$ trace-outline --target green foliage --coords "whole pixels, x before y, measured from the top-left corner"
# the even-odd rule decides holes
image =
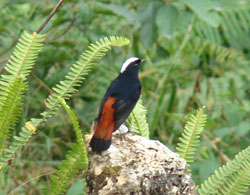
[[[5,153],[1,155],[0,160],[0,170],[2,170],[7,166],[8,162],[8,160],[12,160],[13,156],[17,151],[19,149],[23,146],[26,145],[29,140],[34,133],[35,135],[36,129],[34,126],[41,121],[33,120],[31,124],[31,122],[27,122],[25,126],[25,127],[22,128],[20,134],[19,132],[19,136],[14,136],[14,139],[10,144],[6,150],[5,148]]]
[[[52,89],[55,91],[48,99],[48,103],[47,106],[50,111],[42,113],[45,120],[52,115],[59,106],[58,102],[61,101],[72,120],[77,136],[78,146],[73,146],[71,151],[66,156],[67,160],[60,167],[60,172],[58,171],[56,172],[59,177],[51,176],[52,182],[50,189],[50,194],[62,194],[67,190],[67,185],[71,179],[75,176],[77,170],[81,168],[82,165],[86,170],[87,164],[87,153],[84,142],[81,136],[81,132],[76,117],[64,103],[62,99],[60,101],[60,98],[68,99],[73,93],[77,92],[76,87],[79,87],[85,77],[91,69],[94,64],[98,61],[105,55],[107,51],[111,49],[111,46],[122,46],[128,44],[129,40],[125,38],[111,36],[113,37],[102,39],[98,42],[89,46],[89,50],[82,54],[80,60],[75,64],[73,64],[71,70],[66,77],[66,80],[62,81]]]
[[[198,1],[200,0],[187,0],[183,2],[185,3],[185,4],[194,11],[194,12],[200,19],[204,21],[210,25],[214,27],[218,27],[220,23],[220,18],[219,14],[215,11],[217,5],[210,0]]]
[[[59,170],[55,170],[56,176],[51,175],[50,178],[51,180],[48,191],[45,191],[46,194],[50,194],[55,195],[60,194],[64,194],[69,186],[71,180],[80,172],[78,171],[84,168],[84,163],[82,160],[83,158],[81,150],[78,144],[73,144],[71,148],[72,149],[68,151],[66,155],[66,160],[62,160],[63,164],[59,166]]]
[[[76,175],[79,171],[80,170],[84,170],[85,172],[88,166],[88,159],[86,147],[84,141],[80,127],[79,123],[78,123],[76,115],[73,112],[62,98],[59,98],[59,101],[67,112],[71,119],[77,138],[77,144],[73,144],[71,148],[72,149],[68,151],[66,155],[66,160],[63,160],[63,164],[59,166],[59,170],[55,171],[57,176],[52,176],[54,175],[50,175],[51,181],[47,190],[46,189],[46,194],[56,195],[59,194],[64,194],[70,184],[70,182]]]
[[[8,86],[8,87],[2,102],[0,109],[0,156],[2,155],[6,146],[7,141],[10,136],[11,131],[14,130],[16,124],[21,115],[21,114],[23,103],[24,94],[26,90],[27,86],[26,82],[24,81],[23,77],[19,76]]]
[[[39,35],[35,33],[31,34],[24,31],[17,44],[13,54],[7,64],[5,68],[7,74],[1,75],[0,84],[0,158],[1,164],[0,169],[6,166],[7,162],[13,155],[19,146],[25,145],[25,143],[31,135],[30,131],[24,128],[19,137],[14,137],[14,142],[10,144],[8,149],[4,150],[8,144],[8,139],[10,135],[15,128],[21,114],[23,104],[24,94],[27,88],[27,82],[25,81],[27,77],[35,63],[35,61],[42,48],[43,44],[40,42],[44,41],[44,35]]]
[[[82,181],[82,179],[77,179],[79,180],[75,180],[77,181],[73,184],[72,185],[68,190],[66,195],[86,195],[86,182]]]
[[[48,98],[48,102],[47,106],[49,109],[49,111],[42,112],[43,118],[41,119],[32,118],[28,123],[34,123],[32,124],[36,129],[41,122],[45,122],[48,118],[52,116],[59,107],[60,105],[58,97],[62,97],[68,99],[74,93],[78,91],[75,87],[79,87],[85,77],[91,69],[94,64],[103,57],[108,50],[111,49],[111,46],[122,46],[128,44],[129,40],[125,38],[121,37],[117,37],[111,36],[108,40],[108,38],[101,39],[100,41],[90,45],[88,50],[82,55],[80,60],[75,64],[73,64],[71,70],[66,77],[66,80],[60,82],[60,86],[58,83],[53,89],[55,92]],[[17,151],[18,147],[15,147],[5,151],[9,151],[8,157],[13,156],[16,151]],[[1,159],[7,164],[8,159],[5,157]],[[18,146],[22,146],[24,144],[18,144]],[[25,139],[27,141],[29,140]]]
[[[18,75],[22,75],[25,77],[29,74],[35,63],[35,61],[38,55],[41,51],[43,47],[43,42],[45,38],[45,35],[41,35],[34,32],[31,34],[29,34],[25,30],[19,40],[18,44],[17,44],[12,56],[10,58],[5,68],[6,71],[10,74],[14,76],[14,78]]]
[[[234,159],[221,167],[212,175],[205,181],[201,184],[201,186],[198,190],[199,194],[226,194],[224,195],[231,194],[242,194],[246,193],[249,187],[250,181],[250,158],[249,160],[250,152],[250,146],[248,146],[248,147],[236,155],[235,159]]]
[[[140,98],[137,103],[135,107],[131,113],[127,121],[130,129],[131,129],[131,131],[147,138],[149,138],[149,129],[146,116],[147,112],[147,111],[143,105],[142,100],[141,98]]]
[[[177,147],[176,149],[180,156],[185,159],[188,163],[190,163],[194,161],[194,156],[198,146],[200,142],[200,137],[201,133],[203,130],[206,123],[207,117],[203,112],[204,107],[202,108],[201,108],[197,111],[196,115],[191,115],[190,117],[190,121],[187,122],[185,126],[184,132],[183,132],[181,137],[179,137],[180,142],[178,144],[177,142]]]
[[[82,131],[80,128],[79,121],[78,123],[77,117],[74,113],[66,103],[64,99],[60,98],[59,99],[60,103],[62,104],[64,108],[67,112],[71,119],[72,123],[73,124],[76,135],[76,139],[78,146],[80,149],[82,153],[81,156],[84,157],[80,160],[83,162],[83,168],[86,169],[87,169],[88,165],[88,154],[86,148],[85,142],[83,138]]]
[[[8,86],[19,76],[22,75],[22,77],[27,78],[28,75],[33,67],[35,63],[35,61],[39,53],[41,52],[43,45],[42,41],[44,41],[45,35],[40,35],[36,33],[30,34],[25,31],[24,31],[20,38],[18,43],[16,46],[12,56],[10,56],[10,58],[5,68],[8,74],[2,75],[1,74],[0,87],[0,105],[4,104],[3,103],[2,99],[6,95]]]
[[[250,5],[248,0],[219,0],[155,1],[134,1],[128,2],[115,0],[111,3],[106,1],[86,1],[76,0],[65,1],[44,30],[46,34],[46,40],[38,43],[46,45],[38,59],[30,77],[24,79],[29,85],[22,114],[11,134],[19,136],[24,130],[33,135],[32,140],[24,142],[24,147],[20,149],[18,140],[9,138],[9,152],[5,152],[1,165],[5,166],[11,158],[15,157],[11,166],[6,167],[7,172],[2,172],[0,177],[0,189],[5,195],[15,190],[20,194],[42,194],[41,189],[48,185],[47,177],[39,175],[50,174],[49,170],[60,164],[71,144],[76,142],[76,137],[68,130],[73,126],[71,122],[65,120],[64,112],[56,112],[60,104],[57,97],[62,91],[54,97],[55,104],[50,100],[48,108],[48,94],[52,94],[52,87],[58,84],[64,88],[59,81],[66,81],[65,75],[69,74],[71,66],[87,48],[88,45],[104,36],[117,35],[128,37],[132,43],[129,47],[125,47],[114,50],[98,62],[98,67],[91,65],[91,74],[85,75],[82,87],[72,86],[78,91],[66,92],[72,98],[68,99],[68,105],[76,111],[82,129],[88,131],[93,120],[97,115],[97,111],[102,97],[110,83],[118,74],[121,65],[125,59],[131,56],[146,58],[146,62],[141,68],[142,93],[144,105],[146,109],[151,139],[157,139],[172,148],[178,143],[188,114],[193,112],[202,105],[206,106],[208,117],[206,128],[202,136],[195,160],[190,167],[194,181],[198,185],[214,172],[219,167],[249,145],[250,141],[249,113],[250,115],[249,98],[250,44],[249,38],[250,14]],[[19,37],[24,30],[36,31],[58,1],[17,1],[10,3],[6,0],[1,0],[0,5],[1,9],[0,18],[0,74],[11,75],[3,69],[17,42]],[[31,130],[35,130],[39,124],[39,131],[34,132],[21,128],[28,119],[32,119],[27,123]],[[0,102],[3,93],[9,86],[4,86],[1,81],[0,92]],[[45,125],[41,125],[41,121],[46,121]],[[41,117],[40,113],[46,114]]]

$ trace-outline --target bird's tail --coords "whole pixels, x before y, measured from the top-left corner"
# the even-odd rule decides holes
[[[107,123],[108,120],[104,122],[108,124],[102,124],[104,123],[100,122],[94,127],[95,131],[90,142],[90,147],[91,147],[93,152],[101,153],[101,152],[106,150],[110,147],[111,143],[113,129],[113,125],[109,123]]]
[[[90,147],[93,149],[91,150],[98,153],[102,153],[101,152],[106,150],[110,147],[111,143],[111,137],[109,140],[105,140],[97,137],[96,138],[94,134],[90,142]]]
[[[110,147],[111,144],[112,134],[114,130],[114,116],[113,118],[114,113],[114,109],[112,106],[114,103],[116,99],[111,97],[109,97],[104,103],[100,118],[98,120],[97,125],[95,129],[95,131],[90,143],[90,147],[91,147],[93,151],[99,153],[106,150]]]

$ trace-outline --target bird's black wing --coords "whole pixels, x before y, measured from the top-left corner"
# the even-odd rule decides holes
[[[103,107],[103,106],[105,102],[108,98],[109,97],[114,97],[114,98],[118,96],[116,95],[118,95],[116,91],[118,90],[115,90],[115,86],[117,82],[117,77],[110,85],[107,90],[101,101],[99,109],[98,119],[100,117]]]
[[[121,124],[125,122],[129,115],[132,111],[135,106],[137,101],[132,101],[120,99],[119,101],[119,99],[114,103],[113,107],[115,108],[114,116],[115,130],[117,130],[120,126]]]

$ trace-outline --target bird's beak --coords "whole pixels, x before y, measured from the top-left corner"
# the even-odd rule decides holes
[[[141,63],[142,63],[147,60],[145,59],[141,59]]]

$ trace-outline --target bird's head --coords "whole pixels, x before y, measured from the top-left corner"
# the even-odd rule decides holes
[[[126,72],[130,70],[139,70],[140,66],[143,61],[145,61],[144,59],[140,59],[136,57],[131,57],[127,59],[123,64],[121,68],[120,74],[121,72],[121,74]]]

